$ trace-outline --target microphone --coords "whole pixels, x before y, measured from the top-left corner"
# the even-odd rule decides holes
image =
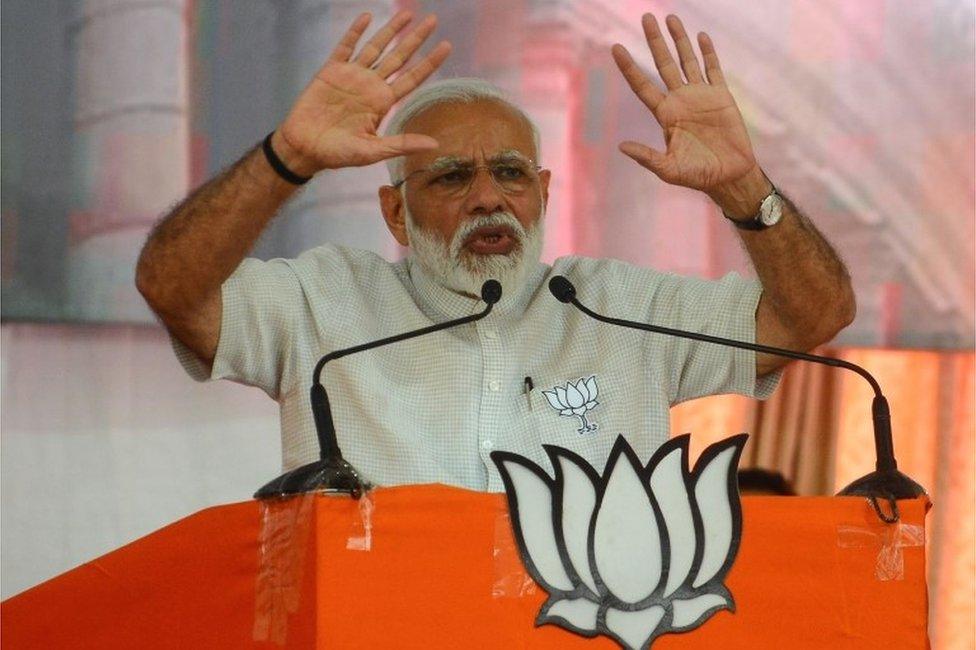
[[[566,278],[560,275],[556,275],[551,278],[548,284],[549,290],[556,299],[563,303],[569,303],[575,299],[576,295],[576,290],[574,285]]]
[[[840,496],[868,496],[878,516],[888,524],[898,520],[897,506],[894,499],[913,498],[926,493],[920,485],[904,474],[898,471],[893,449],[889,406],[877,381],[867,370],[855,364],[836,358],[797,352],[790,350],[676,329],[609,317],[593,312],[577,300],[575,287],[566,277],[557,275],[551,278],[548,287],[553,296],[561,302],[571,304],[587,315],[602,322],[629,328],[723,345],[842,368],[856,372],[868,381],[875,394],[872,405],[872,415],[876,454],[876,471],[856,480],[839,492]],[[882,512],[875,500],[879,497],[887,499],[891,504],[893,516],[889,517]]]
[[[320,358],[314,369],[310,397],[320,451],[320,459],[285,473],[260,488],[253,496],[258,499],[284,497],[315,491],[346,493],[358,499],[371,486],[360,478],[359,474],[343,457],[337,441],[335,427],[326,391],[320,380],[322,371],[327,362],[349,355],[480,320],[489,314],[502,295],[502,286],[497,280],[489,279],[481,286],[481,300],[487,304],[483,311],[464,317],[329,353]]]

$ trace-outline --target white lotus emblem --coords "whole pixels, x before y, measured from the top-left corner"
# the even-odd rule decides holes
[[[550,596],[540,611],[535,625],[552,623],[588,637],[606,634],[628,649],[647,649],[660,634],[689,631],[703,624],[713,613],[724,608],[734,612],[734,599],[722,582],[734,562],[741,534],[741,513],[735,471],[747,434],[741,434],[715,444],[704,451],[692,471],[688,470],[688,435],[673,438],[663,445],[644,467],[622,435],[616,440],[602,476],[577,454],[556,446],[544,446],[556,473],[553,477],[524,457],[500,450],[491,454],[505,484],[515,538],[526,570]]]
[[[587,421],[585,413],[596,407],[599,403],[597,399],[598,389],[595,376],[591,376],[587,379],[581,378],[575,383],[568,381],[565,387],[557,386],[550,391],[542,391],[550,406],[564,416],[577,416],[582,426],[576,431],[581,434],[588,433],[596,430],[599,425]]]

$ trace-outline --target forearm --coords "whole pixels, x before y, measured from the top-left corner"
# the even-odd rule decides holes
[[[844,327],[851,323],[855,314],[855,299],[847,270],[833,249],[809,220],[787,200],[782,221],[767,231],[754,232],[742,231],[741,236],[763,287],[764,298],[782,325],[791,331],[796,345],[808,349],[829,341]]]
[[[265,227],[297,187],[277,177],[259,147],[255,147],[231,167],[193,192],[157,224],[144,246],[136,270],[136,285],[152,308],[162,316],[192,310],[216,294],[222,285],[249,252]]]
[[[775,225],[760,231],[738,230],[763,287],[763,294],[757,319],[757,339],[761,335],[768,343],[798,349],[809,349],[828,341],[853,320],[855,312],[855,300],[847,270],[837,254],[808,218],[786,198],[781,221]],[[712,196],[730,217],[739,218],[756,214],[763,198],[773,189],[761,171],[733,189],[728,188]]]

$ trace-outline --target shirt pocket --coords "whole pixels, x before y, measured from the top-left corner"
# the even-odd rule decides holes
[[[523,392],[516,401],[517,418],[521,424],[520,428],[527,439],[535,440],[539,446],[549,444],[566,447],[577,447],[580,438],[599,434],[599,428],[592,427],[594,414],[599,412],[600,406],[596,406],[594,411],[584,411],[582,419],[574,414],[561,414],[566,409],[557,409],[542,391],[555,392],[554,386],[566,387],[566,383],[546,382],[537,383],[531,391]],[[581,432],[589,424],[590,429]]]

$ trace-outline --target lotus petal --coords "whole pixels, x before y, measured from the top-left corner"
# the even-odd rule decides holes
[[[597,404],[596,400],[591,400],[584,405],[584,409],[588,411],[588,410],[592,410]]]
[[[608,608],[606,612],[606,626],[628,649],[635,649],[647,647],[652,638],[657,627],[665,613],[665,609],[657,605],[643,610],[631,611],[624,611],[612,608]]]
[[[596,494],[594,482],[581,464],[573,457],[556,448],[546,448],[551,450],[550,456],[557,469],[557,478],[562,477],[561,514],[563,539],[571,565],[582,582],[595,597],[599,593],[590,568],[588,550],[588,539],[589,529],[596,503]]]
[[[583,415],[588,410],[583,406],[579,406],[581,407],[573,408],[571,412],[575,415]]]
[[[730,489],[733,483],[729,473],[744,441],[737,445],[727,446],[727,440],[712,446],[726,444],[726,448],[713,455],[700,470],[696,467],[695,498],[699,507],[704,528],[703,543],[704,550],[700,566],[692,586],[697,588],[709,581],[725,566],[730,555],[732,541],[735,534]],[[700,457],[699,464],[706,457],[708,450]]]
[[[552,408],[557,410],[561,410],[565,407],[559,401],[558,396],[554,392],[550,391],[542,391],[542,393],[545,397]]]
[[[571,406],[568,401],[565,387],[560,386],[556,386],[555,389],[557,396],[558,401],[563,408],[568,408]]]
[[[597,616],[599,608],[599,603],[583,598],[575,599],[560,599],[553,601],[551,605],[543,608],[537,620],[537,624],[550,623],[560,624],[564,621],[577,630],[589,632],[595,632],[597,628]]]
[[[614,445],[605,473],[606,487],[596,513],[592,549],[595,572],[612,594],[624,602],[633,603],[643,600],[652,593],[660,580],[662,569],[661,544],[660,534],[647,487],[638,475],[641,468],[636,456],[621,436]]]
[[[691,569],[697,547],[697,542],[691,505],[683,474],[687,438],[684,445],[678,443],[665,443],[677,445],[656,462],[649,480],[650,487],[663,515],[668,536],[670,553],[669,570],[666,585],[662,596],[668,597],[685,582]]]
[[[560,410],[560,415],[566,416],[570,416],[574,414],[573,410],[568,408],[567,408]]]
[[[585,385],[588,395],[588,399],[592,401],[596,400],[598,396],[598,388],[596,383],[595,376],[592,376],[586,380]]]
[[[696,597],[685,600],[676,599],[672,601],[673,615],[671,627],[677,629],[695,626],[706,616],[718,609],[729,608],[729,602],[721,594],[707,593]]]
[[[588,391],[586,387],[586,383],[584,378],[580,378],[575,382],[570,382],[580,393],[584,400],[585,401],[589,400]]]
[[[567,405],[575,409],[582,406],[586,401],[583,395],[571,381],[567,385],[566,391]]]
[[[514,531],[528,557],[522,557],[527,568],[534,568],[546,590],[572,591],[574,586],[560,558],[552,522],[552,495],[550,487],[541,477],[544,473],[537,466],[538,473],[517,462],[510,460],[495,460],[499,472],[510,479],[512,490],[508,493],[510,513],[518,519],[513,522]]]

